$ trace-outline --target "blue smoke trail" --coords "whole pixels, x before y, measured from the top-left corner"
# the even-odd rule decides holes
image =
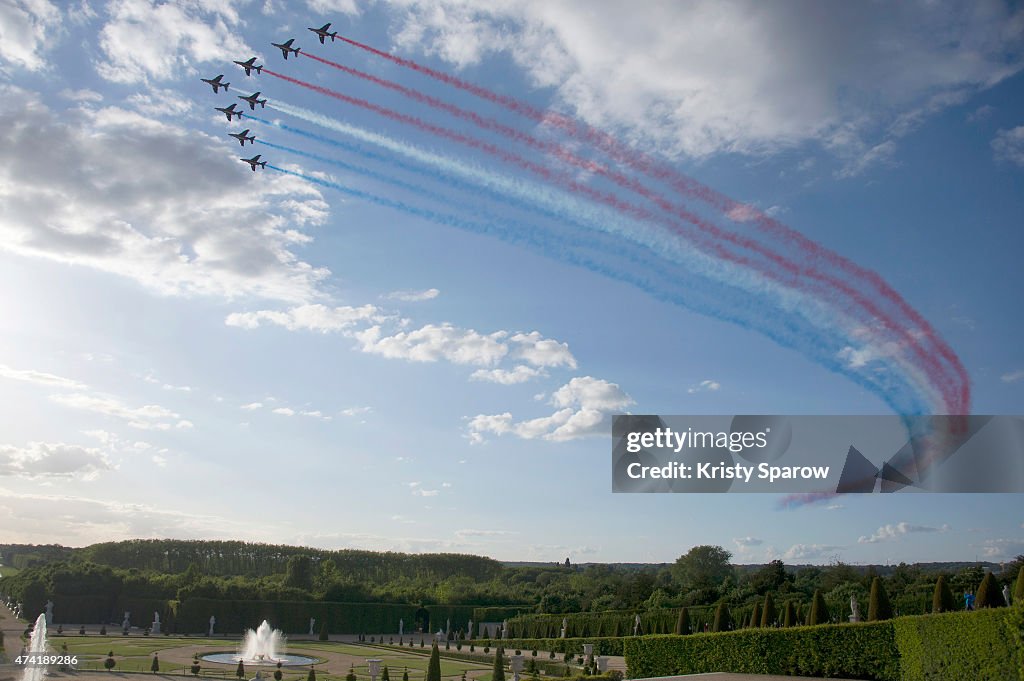
[[[636,286],[656,298],[742,327],[759,331],[781,345],[802,351],[834,371],[847,375],[857,383],[879,394],[895,409],[912,405],[920,412],[922,407],[913,403],[916,392],[906,392],[906,385],[889,383],[883,377],[853,373],[829,351],[821,352],[821,347],[844,347],[849,339],[828,329],[818,330],[816,345],[809,345],[806,324],[793,314],[766,316],[763,309],[769,301],[735,285],[712,281],[665,260],[643,245],[624,241],[617,236],[588,230],[585,239],[567,239],[563,233],[485,215],[483,221],[474,221],[412,205],[402,201],[382,197],[321,178],[269,165],[274,170],[386,207],[444,225],[472,232],[494,235],[563,261]],[[434,193],[416,187],[416,193],[438,197]],[[374,173],[377,179],[394,183],[385,176]],[[346,165],[354,172],[360,172],[359,167]]]

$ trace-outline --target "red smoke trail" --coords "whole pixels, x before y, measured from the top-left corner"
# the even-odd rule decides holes
[[[817,279],[826,284],[826,292],[838,290],[883,324],[887,330],[901,337],[926,366],[926,373],[933,382],[946,389],[942,368],[920,346],[907,330],[884,314],[876,304],[845,282],[804,268],[765,248],[757,242],[726,232],[681,207],[673,206],[634,180],[603,172],[622,186],[638,192],[705,233],[757,252],[791,275],[788,279],[781,278],[750,260],[729,253],[717,243],[690,233],[685,236],[721,258],[752,269],[770,278],[796,288],[800,288],[802,276]],[[601,192],[565,177],[554,174],[550,169],[503,150],[492,144],[423,121],[417,118],[320,86],[274,72],[265,68],[267,74],[320,93],[372,111],[388,118],[481,150],[566,187],[642,220],[656,220],[678,233],[677,224],[665,222],[649,211],[624,201],[611,194]],[[445,105],[449,108],[462,111],[456,107]]]
[[[684,207],[673,205],[663,197],[634,179],[613,171],[588,159],[583,159],[557,143],[542,141],[529,134],[403,85],[311,54],[305,56],[348,74],[401,94],[413,100],[443,111],[485,129],[495,131],[538,150],[552,155],[570,164],[605,177],[622,187],[643,196],[667,212],[694,224],[714,237],[728,241],[742,248],[756,252],[793,273],[797,273],[785,258],[768,250],[760,242],[720,229],[712,224],[698,224]],[[801,268],[799,272],[825,283],[827,292],[835,288],[849,296],[874,317],[881,320],[886,330],[912,346],[919,358],[925,365],[931,380],[940,384],[947,392],[950,388],[942,367],[933,356],[920,349],[920,345],[903,326],[882,313],[880,309],[842,281],[834,277]]]
[[[627,147],[608,134],[589,127],[568,116],[540,110],[528,104],[410,60],[396,56],[351,39],[339,36],[346,43],[515,112],[537,122],[559,128],[574,137],[595,145],[614,159],[666,183],[685,195],[701,200],[728,215],[736,211],[745,211],[749,221],[765,232],[797,247],[812,263],[824,265],[827,269],[840,270],[855,278],[865,280],[917,327],[954,371],[960,388],[952,387],[953,393],[945,392],[944,398],[953,413],[964,414],[970,411],[970,383],[965,369],[953,350],[945,343],[926,319],[910,305],[876,273],[860,266],[814,242],[798,232],[750,206],[741,204],[718,192],[641,153]],[[928,353],[926,362],[930,377],[937,361]]]

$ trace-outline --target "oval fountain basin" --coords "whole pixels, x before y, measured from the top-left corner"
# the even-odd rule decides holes
[[[279,654],[272,658],[267,657],[248,659],[237,653],[214,653],[200,656],[202,660],[214,663],[236,665],[240,661],[247,666],[259,666],[276,667],[279,661],[283,666],[299,666],[312,664],[318,662],[317,658],[300,655]]]

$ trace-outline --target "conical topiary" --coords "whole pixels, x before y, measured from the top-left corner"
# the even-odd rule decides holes
[[[770,627],[774,626],[777,618],[777,613],[771,593],[767,593],[765,597],[761,615],[760,624],[761,627]]]
[[[956,606],[952,592],[944,575],[940,575],[936,582],[933,594],[932,607],[932,613],[950,612],[956,610]]]
[[[441,681],[441,671],[438,647],[435,640],[432,648],[427,670],[426,681]]]
[[[749,626],[753,628],[761,627],[761,614],[762,610],[760,602],[755,602],[752,611]]]
[[[495,655],[492,676],[492,681],[505,681],[503,654],[503,650],[500,645],[496,650]]]
[[[883,583],[881,577],[875,576],[872,582],[869,599],[868,621],[878,621],[891,619],[893,615],[891,604]]]
[[[685,635],[690,633],[690,622],[688,610],[686,607],[682,607],[679,612],[674,634]]]
[[[793,602],[791,600],[787,600],[785,605],[783,617],[783,627],[791,627],[796,625],[796,613]]]
[[[731,616],[725,601],[723,601],[718,604],[715,613],[712,631],[719,632],[728,631],[731,627]]]
[[[821,590],[817,589],[814,593],[810,612],[808,620],[808,625],[816,625],[828,623],[830,619],[829,611]]]
[[[999,587],[998,581],[993,574],[989,571],[985,575],[978,589],[976,599],[976,608],[1004,607],[1006,604]]]

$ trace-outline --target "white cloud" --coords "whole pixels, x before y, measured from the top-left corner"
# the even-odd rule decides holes
[[[999,130],[991,143],[996,159],[1009,162],[1019,166],[1024,166],[1024,126],[1019,126],[1009,130]]]
[[[57,42],[57,36],[61,31],[62,10],[50,0],[14,0],[0,4],[0,61],[32,71],[41,71],[46,65],[44,54],[47,49]]]
[[[1024,379],[1024,370],[1016,370],[1018,371],[1009,372],[1001,376],[1001,381],[1008,383],[1013,383]]]
[[[415,496],[426,497],[435,497],[439,495],[439,490],[429,490],[418,487],[412,490],[412,494]]]
[[[87,480],[95,479],[101,471],[110,470],[114,467],[106,453],[98,449],[63,443],[30,442],[27,447],[21,448],[10,445],[0,445],[0,476],[17,476],[29,478],[75,478]]]
[[[537,331],[527,333],[520,333],[513,335],[510,339],[512,347],[510,355],[513,359],[519,359],[538,367],[558,367],[563,366],[573,369],[577,368],[576,360],[568,349],[568,344],[545,338]]]
[[[47,386],[78,390],[86,388],[85,384],[75,380],[44,372],[28,369],[16,369],[0,363],[0,378],[4,378],[37,384]]]
[[[195,65],[211,62],[222,63],[253,52],[239,36],[240,17],[233,2],[212,2],[201,0],[185,3],[167,3],[154,0],[113,0],[105,7],[110,18],[100,31],[98,40],[106,58],[97,64],[97,73],[109,80],[122,83],[174,80],[185,74],[196,75]]]
[[[288,204],[323,201],[319,191],[297,178],[246,174],[232,151],[222,143],[192,129],[113,107],[53,112],[35,94],[9,86],[0,86],[0,175],[5,211],[0,220],[0,248],[20,255],[85,266],[127,277],[162,295],[205,295],[231,299],[245,295],[299,303],[318,296],[318,284],[330,274],[298,259],[291,249],[304,216]]]
[[[825,510],[829,511],[840,510],[845,508],[845,505],[841,504],[831,504],[827,506]]]
[[[102,102],[104,98],[103,95],[95,91],[87,89],[77,89],[79,90],[63,89],[58,94],[62,98],[81,103],[85,102],[94,103]]]
[[[948,531],[951,527],[947,524],[938,527],[912,524],[905,522],[900,522],[895,524],[888,524],[879,528],[873,535],[867,536],[862,536],[858,539],[858,543],[876,543],[893,540],[897,539],[908,534],[917,533],[939,533]]]
[[[572,379],[552,394],[550,402],[558,410],[550,415],[516,422],[510,412],[490,415],[480,414],[468,419],[467,436],[472,444],[484,443],[486,434],[500,435],[511,434],[523,439],[541,439],[553,441],[566,441],[588,436],[607,434],[610,422],[609,414],[623,410],[635,402],[618,385],[601,379],[585,376]]]
[[[160,405],[146,405],[139,407],[128,407],[117,398],[109,395],[78,393],[50,395],[50,400],[60,405],[75,409],[101,414],[106,416],[125,420],[133,427],[141,429],[151,429],[166,430],[171,427],[169,421],[179,419],[180,415]]]
[[[175,424],[175,428],[185,430],[194,428],[194,424],[190,421],[186,419],[182,419]]]
[[[286,416],[293,416],[296,414],[295,410],[287,407],[281,407],[273,409],[273,413]]]
[[[325,333],[342,331],[350,328],[360,322],[376,322],[387,318],[377,307],[368,304],[359,307],[345,306],[330,307],[320,304],[308,304],[294,307],[286,311],[260,310],[262,311],[229,314],[225,320],[226,325],[248,329],[255,329],[265,323],[281,326],[291,331],[304,330]]]
[[[240,409],[252,411],[257,410],[263,407],[263,404],[259,402],[253,402],[241,406]]]
[[[505,53],[524,69],[537,87],[553,88],[556,107],[567,108],[588,122],[659,149],[700,157],[719,152],[765,153],[811,141],[822,144],[846,160],[848,174],[892,156],[891,142],[925,117],[1017,72],[1021,67],[1022,10],[1011,3],[912,3],[900,4],[842,3],[820,13],[812,2],[762,3],[752,0],[677,2],[658,0],[644,3],[642,13],[628,3],[607,3],[597,12],[589,0],[491,2],[487,0],[439,0],[429,3],[395,0],[400,7],[395,42],[404,51],[420,50],[461,68],[478,62],[493,53]],[[814,32],[805,30],[808,12],[814,13]]]
[[[501,530],[479,529],[468,529],[458,529],[454,533],[457,538],[464,539],[472,537],[497,537],[514,536],[520,534],[519,532]]]
[[[795,544],[783,554],[783,560],[787,561],[804,560],[814,560],[828,557],[844,547],[840,546],[817,544]]]
[[[443,359],[456,364],[467,364],[489,366],[499,362],[508,352],[508,347],[500,340],[508,334],[503,331],[483,335],[472,329],[462,329],[445,323],[440,325],[428,324],[414,331],[397,333],[389,336],[383,335],[380,327],[376,325],[353,334],[358,341],[363,352],[380,355],[388,358],[422,362],[432,362]]]
[[[366,406],[361,406],[359,407],[352,407],[341,410],[339,413],[344,416],[349,417],[355,417],[371,413],[373,411],[372,407]]]
[[[537,369],[523,365],[519,365],[510,370],[502,369],[479,369],[473,372],[470,377],[470,380],[490,382],[506,385],[510,385],[523,383],[538,377],[543,377],[547,375],[543,370]]]
[[[719,382],[711,380],[704,380],[698,384],[689,388],[687,393],[695,393],[708,391],[709,392],[718,391],[721,386]]]
[[[391,292],[383,296],[385,299],[402,301],[403,302],[419,302],[434,299],[441,293],[436,287],[424,290],[418,291],[397,291]]]
[[[734,542],[741,550],[762,545],[764,540],[758,538],[747,536],[749,537],[735,538],[733,540]]]
[[[982,555],[986,558],[992,560],[1004,561],[1009,560],[1017,556],[1024,554],[1024,539],[1015,539],[1001,538],[999,539],[989,539],[985,541],[982,547]]]

